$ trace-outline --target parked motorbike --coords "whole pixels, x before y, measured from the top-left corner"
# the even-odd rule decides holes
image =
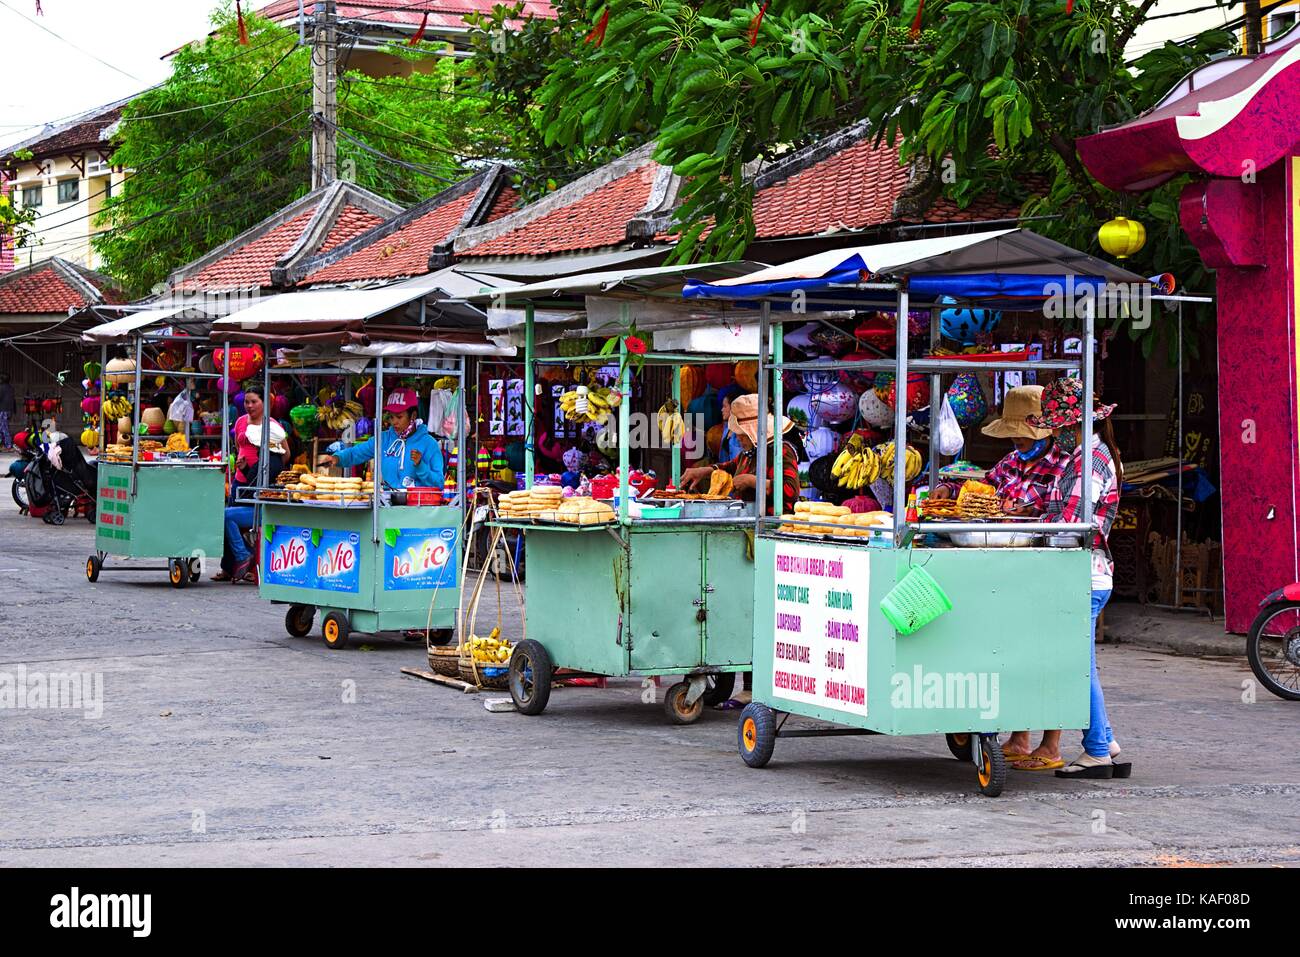
[[[1260,682],[1272,693],[1287,700],[1300,701],[1300,583],[1293,583],[1271,593],[1262,600],[1260,611],[1250,628],[1247,640],[1247,653],[1252,670]]]

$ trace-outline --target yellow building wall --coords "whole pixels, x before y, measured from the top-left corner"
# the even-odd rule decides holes
[[[15,251],[15,265],[19,267],[57,257],[94,269],[99,267],[99,260],[91,246],[95,217],[104,204],[106,185],[115,194],[126,176],[108,169],[93,173],[88,177],[78,170],[70,157],[58,157],[25,164],[19,167],[13,186],[13,196],[16,203],[22,205],[22,190],[39,185],[42,190],[42,201],[33,224],[35,241]],[[78,181],[78,199],[67,203],[58,203],[58,182],[74,179]],[[82,170],[89,169],[88,162],[99,158],[93,153],[83,159]]]

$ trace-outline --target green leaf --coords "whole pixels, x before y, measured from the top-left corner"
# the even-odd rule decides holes
[[[384,531],[384,541],[389,548],[396,548],[399,530],[395,528],[386,528]]]

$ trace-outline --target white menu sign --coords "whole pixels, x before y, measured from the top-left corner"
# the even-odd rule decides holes
[[[778,697],[831,709],[867,716],[867,630],[870,556],[863,550],[777,540],[775,551],[775,619],[772,693]]]

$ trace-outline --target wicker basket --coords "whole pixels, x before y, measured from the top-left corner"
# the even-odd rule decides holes
[[[448,677],[459,678],[459,653],[455,645],[447,646],[428,646],[428,659],[431,670],[435,673]]]
[[[461,680],[479,687],[494,690],[508,690],[508,675],[504,665],[487,665],[480,663],[476,673],[475,668],[470,659],[459,660],[459,676]],[[490,677],[483,672],[489,667],[501,668],[502,672],[499,676]]]

